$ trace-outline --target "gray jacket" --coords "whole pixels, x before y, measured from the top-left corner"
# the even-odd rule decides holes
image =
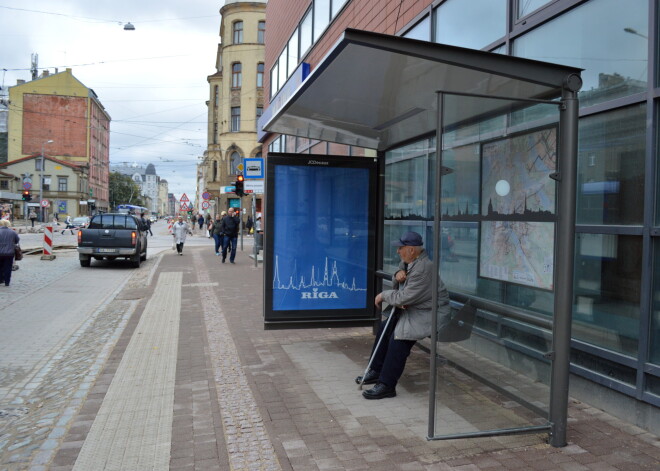
[[[398,270],[406,270],[406,279],[401,286],[393,277],[393,289],[383,291],[382,298],[386,303],[401,308],[398,321],[394,332],[395,340],[419,340],[431,336],[432,328],[432,289],[433,263],[424,249],[419,257],[407,266],[401,262]],[[438,294],[438,316],[439,322],[450,315],[449,295],[443,282],[439,279]]]

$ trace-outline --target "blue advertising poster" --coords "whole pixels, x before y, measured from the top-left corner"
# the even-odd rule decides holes
[[[279,165],[269,156],[269,177],[267,193],[268,216],[267,229],[270,234],[272,250],[269,255],[267,290],[273,296],[267,303],[275,315],[316,318],[367,315],[373,311],[373,227],[374,175],[373,169],[368,166],[357,166],[344,160],[337,161],[325,156],[315,159],[298,156],[294,161]]]

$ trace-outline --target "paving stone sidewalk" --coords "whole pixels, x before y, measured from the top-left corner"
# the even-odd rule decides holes
[[[141,333],[136,329],[149,300],[155,295],[158,276],[170,272],[181,273],[181,303],[172,407],[171,434],[169,466],[149,469],[200,470],[423,470],[639,470],[660,468],[660,440],[655,436],[575,400],[570,401],[568,447],[554,448],[546,444],[547,434],[539,434],[442,441],[426,441],[428,354],[415,347],[394,399],[365,402],[352,379],[364,368],[373,338],[370,328],[347,328],[264,331],[262,313],[263,267],[255,267],[247,252],[239,253],[235,264],[222,264],[209,247],[184,249],[183,258],[166,252],[150,285],[140,291],[140,306],[128,323],[109,360],[63,440],[50,469],[56,471],[72,469],[100,411],[131,339]],[[133,290],[119,295],[120,299],[130,299]],[[477,387],[467,379],[464,388]]]

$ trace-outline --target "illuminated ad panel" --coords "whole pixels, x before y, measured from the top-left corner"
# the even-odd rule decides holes
[[[266,248],[264,258],[265,322],[319,320],[324,319],[329,321],[374,319],[374,294],[376,169],[375,159],[307,155],[269,154],[267,162],[266,213]]]

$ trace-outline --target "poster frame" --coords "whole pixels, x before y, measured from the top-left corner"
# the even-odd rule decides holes
[[[376,285],[376,247],[378,180],[378,163],[376,157],[357,158],[344,156],[305,154],[269,153],[266,159],[265,204],[265,229],[263,262],[264,266],[263,307],[265,330],[288,328],[306,328],[352,326],[371,326],[378,320],[380,313],[377,313],[373,302]],[[368,228],[367,247],[365,307],[361,308],[331,309],[274,310],[274,293],[273,284],[275,264],[275,233],[277,229],[278,209],[276,205],[278,188],[275,182],[276,169],[280,166],[299,166],[321,168],[363,168],[368,170],[368,181],[365,188],[355,188],[368,193],[367,202],[368,207],[367,224]]]

